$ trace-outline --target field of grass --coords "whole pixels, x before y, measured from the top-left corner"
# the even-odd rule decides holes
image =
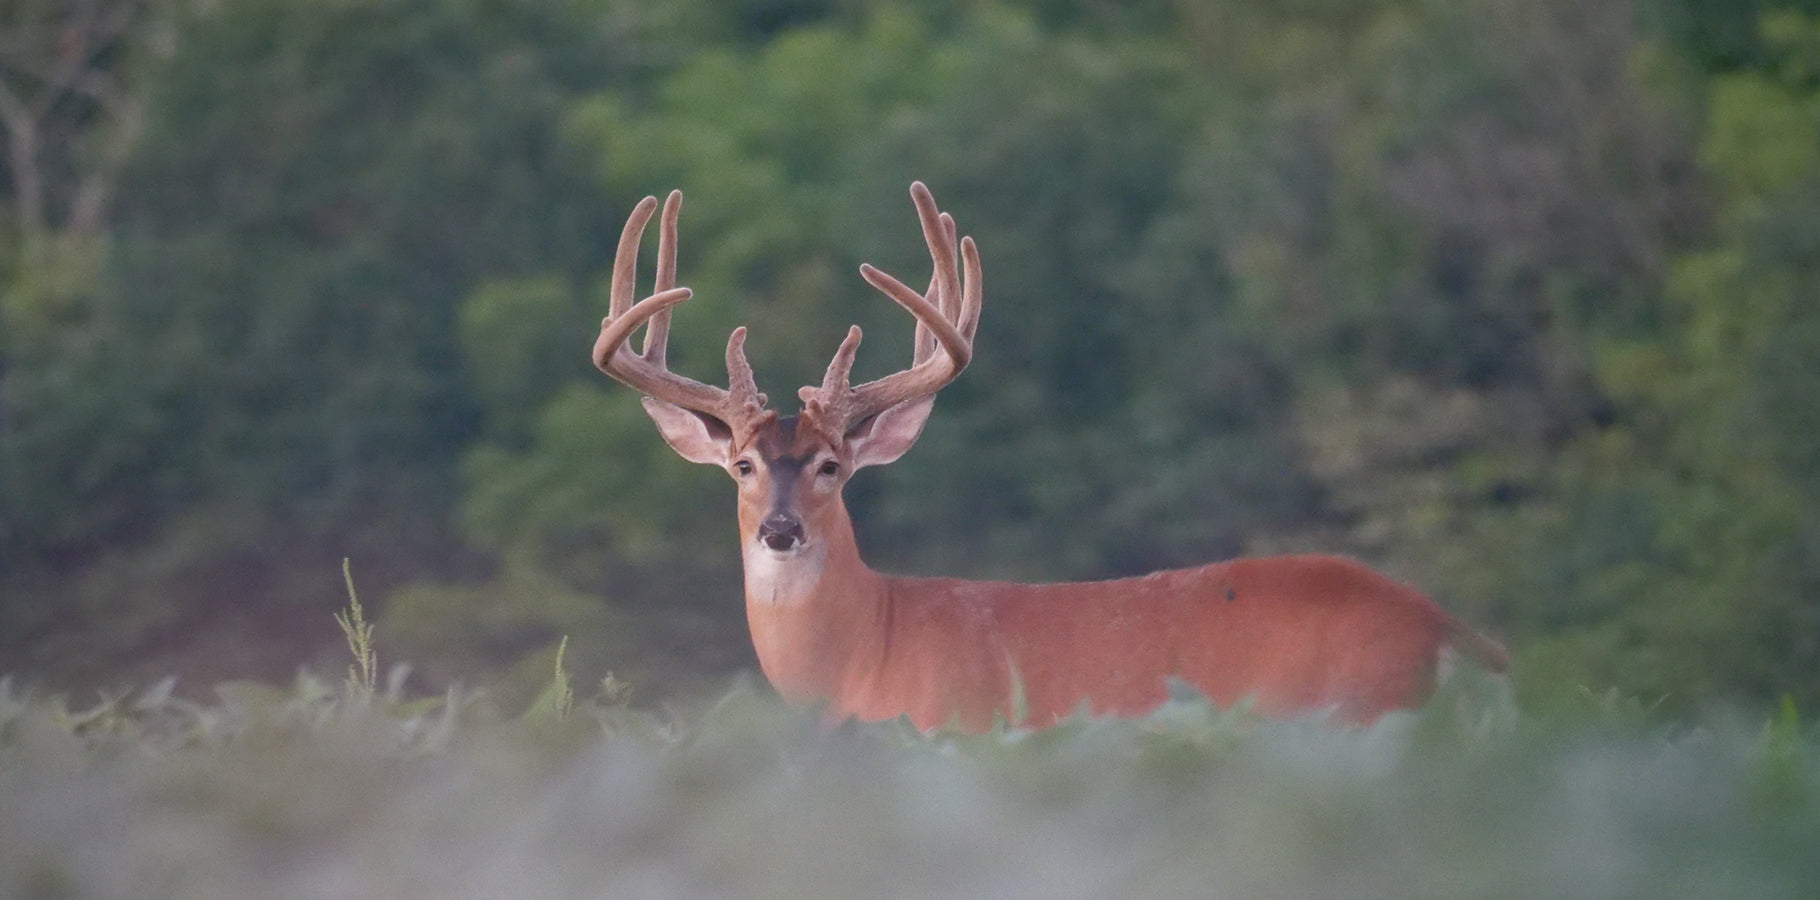
[[[981,736],[923,735],[901,722],[830,727],[747,681],[696,707],[635,709],[612,678],[577,700],[559,650],[550,685],[526,711],[508,716],[479,691],[411,698],[402,666],[383,676],[350,582],[350,609],[337,616],[355,660],[339,684],[303,672],[288,687],[246,682],[215,685],[207,702],[180,697],[171,681],[81,707],[0,681],[0,898],[569,898],[573,897],[1820,898],[1820,738],[1787,706],[1774,721],[1663,725],[1639,702],[1587,695],[1578,713],[1541,719],[1516,713],[1502,680],[1460,676],[1421,712],[1391,715],[1367,730],[1337,730],[1313,721],[1278,723],[1212,707],[1188,690],[1141,720],[1074,720],[1041,732],[1002,729]]]
[[[1646,723],[1637,706],[1588,698],[1586,715],[1572,724],[1527,720],[1481,690],[1454,690],[1426,708],[1357,732],[1255,720],[1184,696],[1140,721],[1076,721],[1045,732],[924,737],[897,723],[825,730],[814,716],[785,708],[760,686],[742,684],[701,707],[656,712],[552,689],[528,713],[503,717],[477,694],[411,699],[355,669],[342,685],[304,675],[291,685],[220,684],[209,703],[179,699],[167,683],[83,709],[0,682],[0,896],[11,898],[1081,897],[1646,898],[1820,897],[1820,743],[1793,718],[1671,726]]]

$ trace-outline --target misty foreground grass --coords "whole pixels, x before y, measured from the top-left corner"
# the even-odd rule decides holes
[[[477,694],[409,699],[399,685],[334,684],[304,674],[292,685],[222,684],[207,703],[180,699],[168,683],[81,708],[0,682],[0,894],[6,897],[363,898],[723,897],[1260,897],[1430,898],[1511,897],[1820,897],[1820,774],[1815,736],[1794,717],[1673,726],[1646,723],[1637,705],[1607,700],[1572,724],[1532,721],[1463,691],[1363,731],[1260,721],[1183,696],[1142,720],[1070,722],[1049,731],[925,737],[898,723],[825,729],[813,715],[785,708],[761,687],[743,683],[701,708],[651,712],[602,697],[575,700],[561,678],[528,713],[503,717]]]

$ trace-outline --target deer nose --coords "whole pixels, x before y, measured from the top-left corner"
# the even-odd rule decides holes
[[[804,541],[802,523],[794,516],[786,513],[778,512],[766,517],[758,526],[758,538],[769,548],[775,551],[789,551]]]

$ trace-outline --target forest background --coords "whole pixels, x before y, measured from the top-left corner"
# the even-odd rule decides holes
[[[615,672],[649,699],[718,683],[752,662],[741,609],[731,494],[721,474],[674,457],[624,390],[588,365],[615,237],[638,197],[684,188],[680,281],[694,289],[671,339],[676,368],[713,382],[727,331],[747,322],[760,385],[776,398],[814,381],[849,323],[868,329],[858,374],[873,377],[908,359],[909,320],[857,279],[862,259],[916,283],[927,264],[904,188],[922,178],[981,246],[988,296],[975,359],[908,458],[856,480],[849,497],[868,558],[887,571],[1039,580],[1114,576],[1247,554],[1309,549],[1351,553],[1414,583],[1512,646],[1524,702],[1614,690],[1673,714],[1721,703],[1820,705],[1820,0],[1238,0],[861,2],[844,0],[7,0],[0,26],[0,671],[67,689],[156,679],[276,678],[338,656],[345,556],[389,652],[428,688],[459,680],[523,695],[546,676],[559,638],[580,677]]]

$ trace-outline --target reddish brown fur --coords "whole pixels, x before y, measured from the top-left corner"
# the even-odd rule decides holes
[[[1041,728],[1083,707],[1097,714],[1138,715],[1163,702],[1169,677],[1184,679],[1224,707],[1248,700],[1259,713],[1276,716],[1329,713],[1344,723],[1369,723],[1393,709],[1417,706],[1433,691],[1442,651],[1452,646],[1494,671],[1505,666],[1504,649],[1451,619],[1422,594],[1348,559],[1320,555],[1246,559],[1116,581],[1046,585],[882,576],[861,562],[841,492],[853,470],[894,461],[914,443],[941,387],[958,375],[971,357],[982,294],[978,252],[919,182],[910,189],[935,269],[928,293],[920,296],[889,276],[863,265],[861,274],[919,321],[912,368],[856,387],[848,379],[861,332],[851,328],[819,387],[803,388],[804,414],[780,420],[759,394],[743,351],[743,327],[727,341],[728,389],[723,391],[672,373],[664,365],[669,309],[690,295],[674,285],[675,226],[682,196],[674,191],[663,208],[656,293],[632,303],[639,236],[657,206],[654,197],[640,203],[620,237],[610,301],[592,356],[601,370],[648,395],[644,406],[669,444],[689,461],[722,466],[739,486],[739,516],[749,624],[760,664],[772,684],[790,701],[825,703],[835,718],[883,719],[906,715],[920,728],[986,729],[996,717]],[[645,351],[631,354],[626,339],[646,324]]]
[[[1041,585],[882,576],[861,562],[837,482],[818,491],[805,484],[796,488],[797,507],[820,552],[817,561],[770,561],[754,536],[772,490],[767,478],[742,483],[739,519],[748,566],[747,613],[755,648],[766,676],[788,700],[825,703],[835,717],[875,720],[907,715],[919,729],[952,726],[972,732],[989,727],[995,715],[1013,723],[1044,727],[1084,706],[1095,714],[1140,715],[1164,701],[1168,677],[1184,679],[1223,707],[1244,701],[1269,717],[1328,713],[1345,723],[1369,723],[1388,711],[1420,705],[1433,690],[1440,651],[1451,644],[1492,669],[1503,668],[1502,650],[1462,627],[1422,594],[1349,559],[1324,555],[1250,558],[1114,581]],[[784,440],[774,425],[761,432],[750,456],[766,463],[781,457],[810,461],[842,455],[807,428]],[[793,571],[790,578],[769,578],[754,565]]]

